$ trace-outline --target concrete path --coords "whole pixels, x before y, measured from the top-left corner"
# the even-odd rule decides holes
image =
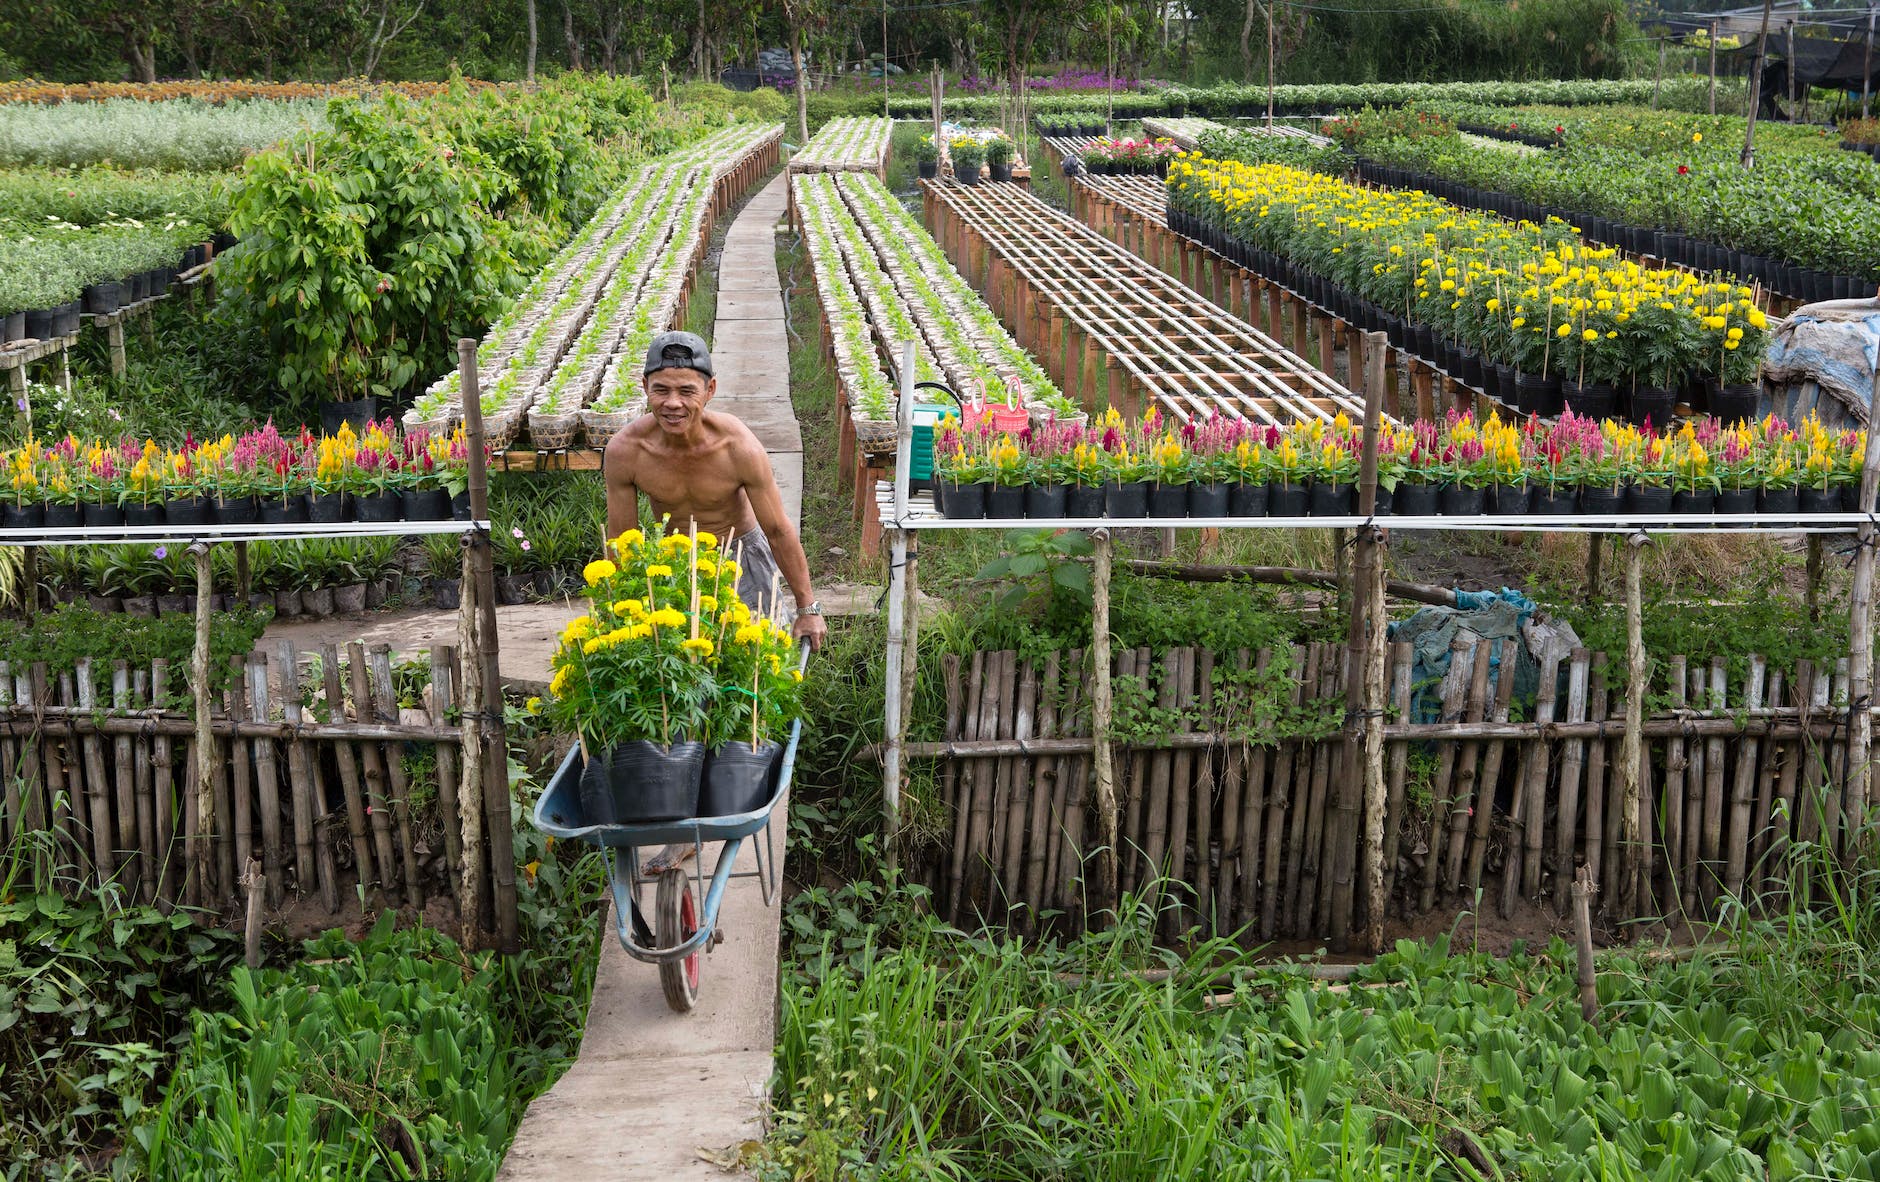
[[[498,1178],[507,1182],[724,1178],[721,1161],[735,1161],[743,1144],[760,1140],[775,1031],[778,905],[763,906],[756,880],[733,880],[727,891],[718,926],[725,941],[703,958],[700,1007],[687,1016],[672,1013],[663,1000],[656,969],[625,956],[609,923],[579,1058],[562,1078],[530,1107]],[[789,399],[789,357],[775,253],[775,228],[785,212],[785,177],[781,175],[748,203],[728,231],[721,267],[713,353],[720,385],[714,408],[743,417],[768,449],[789,514],[801,520],[802,441]],[[781,857],[787,800],[777,806],[775,853]],[[746,842],[737,869],[751,869],[760,838]],[[706,851],[707,870],[717,855]]]

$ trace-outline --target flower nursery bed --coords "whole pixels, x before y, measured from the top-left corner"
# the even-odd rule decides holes
[[[1186,415],[1219,413],[1271,424],[1314,419],[1329,421],[1340,411],[1361,419],[1364,405],[1349,390],[1155,267],[1039,199],[1012,186],[968,186],[929,183],[923,186],[928,221],[954,261],[988,293],[988,302],[1015,331],[1016,339],[1042,358],[1048,371],[1055,371],[1068,397],[1088,407],[1103,404],[1131,409],[1159,402]]]
[[[1754,413],[1760,392],[1756,385],[1768,322],[1760,293],[1720,275],[1643,266],[1608,248],[1591,247],[1564,221],[1513,221],[1470,212],[1419,190],[1370,190],[1334,177],[1278,164],[1255,165],[1190,156],[1171,170],[1169,224],[1237,264],[1275,278],[1368,330],[1388,332],[1392,341],[1521,411],[1554,414],[1564,406],[1594,416],[1609,414],[1622,396],[1637,419],[1664,422],[1679,400],[1734,418]]]
[[[865,172],[885,176],[894,120],[878,117],[843,117],[828,121],[791,158],[789,166],[791,172]]]
[[[1144,118],[1142,122],[1145,135],[1160,138],[1167,138],[1186,151],[1199,150],[1203,136],[1229,131],[1258,136],[1268,135],[1301,139],[1316,146],[1327,146],[1333,142],[1326,137],[1297,127],[1277,124],[1269,128],[1261,125],[1244,125],[1230,127],[1210,119],[1190,117]]]
[[[492,446],[505,449],[528,425],[537,451],[569,448],[582,428],[587,446],[598,447],[632,413],[639,394],[637,381],[622,381],[623,358],[629,376],[649,340],[679,317],[694,265],[709,236],[712,220],[768,166],[781,140],[781,127],[736,123],[679,153],[643,167],[614,201],[597,213],[546,267],[519,300],[488,331],[476,351],[481,405]],[[404,417],[407,427],[448,428],[462,413],[461,373],[454,371],[439,378]]]
[[[1863,519],[1855,502],[1866,438],[1855,430],[1830,430],[1811,417],[1794,426],[1772,417],[1729,424],[1708,417],[1654,430],[1568,414],[1551,423],[1464,415],[1379,426],[1376,513],[1397,521],[1441,519],[1438,528],[1641,528],[1848,529]],[[1280,427],[1221,417],[1181,424],[1154,411],[1132,424],[1111,409],[1091,425],[1055,424],[1017,434],[1000,431],[988,416],[946,420],[935,434],[935,512],[947,520],[1240,520],[1267,518],[1273,528],[1305,523],[1350,524],[1358,511],[1363,428],[1343,416]]]

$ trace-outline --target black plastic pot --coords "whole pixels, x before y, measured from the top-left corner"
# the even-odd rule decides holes
[[[1307,485],[1275,483],[1268,486],[1268,516],[1279,518],[1298,518],[1308,516],[1309,494]]]
[[[1478,516],[1483,514],[1485,509],[1485,489],[1470,489],[1451,483],[1442,486],[1438,497],[1442,516]]]
[[[1518,485],[1492,485],[1488,490],[1486,509],[1490,516],[1521,516],[1531,512],[1536,486],[1522,484]]]
[[[431,583],[431,597],[434,607],[441,610],[450,610],[458,608],[461,603],[461,577],[456,578],[436,579]]]
[[[1634,485],[1628,492],[1625,509],[1629,513],[1662,515],[1671,512],[1673,492],[1670,488]]]
[[[1795,488],[1783,489],[1766,489],[1757,490],[1757,507],[1759,512],[1767,514],[1774,513],[1794,513],[1800,510],[1800,490]]]
[[[470,521],[471,507],[468,489],[451,495],[451,519],[463,521]]]
[[[1745,419],[1753,420],[1758,416],[1761,398],[1761,388],[1759,384],[1746,384],[1725,386],[1712,381],[1707,391],[1710,414],[1726,424],[1732,424]]]
[[[308,499],[305,493],[296,493],[286,498],[270,497],[262,501],[258,513],[260,523],[274,525],[306,523],[309,519]]]
[[[937,490],[942,502],[942,513],[949,520],[978,520],[986,517],[987,494],[991,487],[990,482],[978,482],[963,484],[947,481],[939,481]]]
[[[1626,492],[1623,488],[1600,487],[1583,487],[1580,493],[1580,510],[1589,516],[1611,516],[1623,512],[1626,501]]]
[[[697,817],[706,749],[698,742],[677,742],[666,748],[647,740],[618,744],[609,752],[605,767],[607,793],[611,803],[615,823],[653,822]]]
[[[988,491],[986,518],[994,520],[1014,520],[1023,518],[1025,513],[1026,493],[1026,486],[1003,486],[994,484]]]
[[[1713,511],[1720,515],[1741,514],[1749,514],[1757,512],[1757,489],[1725,489],[1717,492]]]
[[[344,492],[309,494],[308,500],[309,522],[329,524],[346,522],[351,519],[352,495]]]
[[[1025,490],[1023,513],[1026,518],[1049,519],[1064,517],[1068,502],[1069,486],[1060,484],[1028,486]]]
[[[227,525],[245,525],[257,523],[259,516],[259,503],[257,497],[250,495],[241,497],[227,498],[215,504],[214,515],[217,523]]]
[[[1613,416],[1615,396],[1611,385],[1590,383],[1586,384],[1564,383],[1562,388],[1563,406],[1577,416],[1595,419],[1603,419]]]
[[[1230,486],[1220,482],[1197,482],[1189,487],[1188,510],[1190,516],[1198,518],[1222,518],[1230,515]]]
[[[1309,505],[1309,514],[1316,517],[1347,516],[1355,513],[1355,486],[1349,483],[1315,482],[1310,486]]]
[[[1420,517],[1434,516],[1440,514],[1440,493],[1439,486],[1423,483],[1400,482],[1393,492],[1391,510],[1393,516]]]
[[[1579,489],[1542,489],[1539,484],[1534,489],[1534,512],[1547,517],[1570,517],[1579,511]]]
[[[25,337],[25,311],[15,311],[0,316],[0,345],[10,344]]]
[[[966,173],[955,168],[954,177],[959,183],[970,186],[979,184],[981,179],[980,169],[976,166]]]
[[[363,432],[378,415],[379,400],[375,395],[355,400],[322,402],[320,406],[321,419],[324,432],[329,435],[336,434],[343,425],[350,423],[356,432]]]
[[[7,503],[4,508],[3,522],[6,529],[42,529],[45,524],[45,505],[41,503],[31,503],[23,504]]]
[[[988,164],[989,179],[994,182],[1009,182],[1012,178],[1012,166],[1008,164]]]
[[[1676,392],[1668,388],[1641,388],[1631,391],[1627,398],[1627,415],[1630,423],[1642,427],[1648,422],[1655,427],[1661,428],[1670,422],[1676,399]]]
[[[399,494],[403,519],[407,521],[433,521],[449,519],[451,514],[450,496],[444,488],[404,490]]]
[[[122,305],[123,286],[115,281],[102,281],[85,287],[82,294],[84,311],[96,315],[109,315],[116,312]]]
[[[72,336],[80,330],[82,303],[78,299],[55,308],[53,330],[55,335],[67,337]]]
[[[1066,516],[1077,519],[1094,519],[1103,517],[1105,512],[1105,497],[1103,487],[1094,485],[1073,485],[1068,487],[1066,505]]]
[[[1148,495],[1148,515],[1155,519],[1183,518],[1189,516],[1189,497],[1190,485],[1186,483],[1164,483],[1157,482],[1149,484]]]
[[[1839,488],[1824,489],[1808,487],[1799,489],[1800,511],[1806,514],[1838,513],[1844,510]]]
[[[23,329],[23,338],[39,340],[50,340],[54,334],[55,309],[29,309],[24,312]]]
[[[148,503],[133,502],[123,505],[124,525],[136,527],[161,526],[166,523],[165,506],[161,503]]]
[[[1680,514],[1699,515],[1706,516],[1714,512],[1716,492],[1709,490],[1701,491],[1674,491],[1672,503],[1672,512]]]
[[[48,504],[45,508],[45,526],[49,529],[73,529],[82,528],[84,524],[83,507],[77,504]]]
[[[918,176],[922,179],[935,179],[938,174],[938,165],[937,161],[918,161]]]
[[[356,521],[370,523],[382,523],[399,521],[402,508],[400,497],[395,490],[356,495],[354,502]]]
[[[171,497],[164,505],[166,523],[174,525],[204,525],[210,522],[214,504],[210,498],[199,496]]]
[[[1109,482],[1104,485],[1105,503],[1105,516],[1113,518],[1144,518],[1148,516],[1149,484],[1143,480],[1124,483]]]
[[[1543,375],[1519,372],[1515,373],[1515,405],[1524,414],[1547,414],[1544,405],[1548,398],[1548,378]]]
[[[1239,483],[1229,487],[1228,508],[1229,515],[1237,517],[1259,517],[1267,515],[1269,499],[1269,486],[1264,483]]]
[[[732,816],[752,812],[766,805],[776,794],[781,761],[782,746],[774,742],[763,743],[754,751],[748,742],[732,742],[712,749],[706,760],[698,803],[698,815],[704,817]]]

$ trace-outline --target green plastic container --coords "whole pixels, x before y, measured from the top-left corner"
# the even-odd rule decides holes
[[[909,478],[910,488],[924,490],[931,487],[933,471],[934,436],[937,425],[954,408],[945,404],[915,403],[912,414],[913,426]]]

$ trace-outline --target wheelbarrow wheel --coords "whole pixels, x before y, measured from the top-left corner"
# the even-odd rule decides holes
[[[659,875],[657,882],[657,937],[660,947],[674,947],[692,937],[698,929],[694,899],[684,870],[671,870]],[[700,983],[700,953],[695,951],[681,959],[660,964],[659,969],[663,989],[670,1008],[683,1014],[695,1009]]]

